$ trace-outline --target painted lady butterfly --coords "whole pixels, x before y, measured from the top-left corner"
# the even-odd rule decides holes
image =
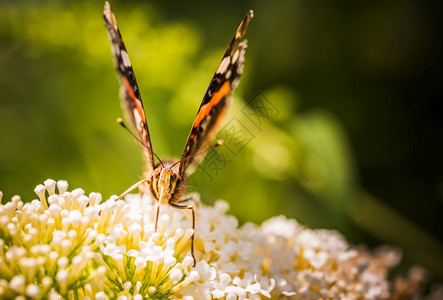
[[[191,197],[186,196],[186,181],[187,177],[206,152],[211,148],[210,143],[215,136],[227,110],[230,102],[230,93],[236,86],[242,72],[247,44],[246,40],[240,41],[244,36],[249,22],[253,16],[252,10],[247,13],[237,30],[222,59],[214,75],[204,96],[188,137],[181,159],[177,162],[160,160],[157,155],[153,152],[146,118],[140,93],[129,57],[110,5],[107,1],[104,8],[104,20],[109,34],[116,67],[121,83],[121,95],[127,115],[135,129],[137,134],[132,134],[143,146],[143,152],[146,164],[143,179],[135,184],[116,199],[120,199],[136,188],[140,188],[143,192],[149,192],[158,202],[155,224],[155,230],[157,230],[159,211],[161,204],[168,204],[176,208],[191,210],[193,230],[195,227],[195,214],[191,202]],[[191,239],[191,251],[195,266],[194,247],[194,233]],[[123,122],[120,118],[118,122],[127,129]],[[154,156],[158,159],[158,163],[154,163]],[[216,145],[222,144],[219,140]]]

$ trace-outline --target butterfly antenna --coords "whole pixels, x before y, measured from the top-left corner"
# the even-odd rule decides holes
[[[170,168],[174,167],[176,165],[181,162],[195,157],[206,153],[208,151],[212,149],[214,149],[222,145],[224,142],[223,140],[219,139],[219,141],[218,139],[214,145],[210,145],[204,150],[189,156],[185,157],[178,161],[173,164]]]
[[[164,165],[160,158],[157,155],[151,148],[142,141],[129,129],[121,118],[117,118],[117,123],[121,126],[128,132],[130,133],[130,135],[144,147],[152,151],[153,154],[164,168]]]

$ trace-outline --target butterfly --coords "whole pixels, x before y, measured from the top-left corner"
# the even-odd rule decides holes
[[[143,179],[133,185],[116,199],[120,199],[136,188],[149,193],[158,202],[155,223],[155,231],[157,229],[160,206],[165,203],[179,209],[189,209],[192,214],[192,224],[194,232],[191,238],[191,254],[196,264],[194,253],[195,214],[192,204],[192,197],[185,195],[187,187],[186,182],[188,177],[207,151],[212,148],[210,144],[215,137],[231,101],[230,94],[237,85],[243,69],[244,58],[247,45],[247,41],[242,39],[246,31],[248,24],[253,16],[252,9],[248,12],[237,29],[234,37],[230,43],[214,75],[204,96],[187,139],[181,159],[177,161],[161,161],[153,151],[145,112],[139,89],[133,69],[113,12],[109,3],[105,1],[104,14],[104,21],[107,28],[116,69],[121,83],[121,97],[126,114],[136,132],[131,134],[143,145],[143,154],[145,162],[145,170]],[[122,120],[116,120],[131,133]],[[218,141],[214,146],[220,145],[223,141]],[[159,161],[154,164],[154,156]]]

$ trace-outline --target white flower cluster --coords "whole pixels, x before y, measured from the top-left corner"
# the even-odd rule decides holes
[[[188,299],[248,299],[277,298],[300,299],[387,299],[389,295],[388,270],[399,262],[400,254],[394,249],[383,247],[371,254],[362,248],[352,248],[337,232],[326,230],[310,230],[303,227],[294,220],[289,220],[284,217],[275,217],[258,226],[248,223],[239,228],[235,218],[225,214],[228,208],[227,203],[219,201],[212,207],[199,207],[199,218],[196,229],[196,251],[198,263],[196,268],[201,278],[179,292],[184,298],[192,296]]]
[[[103,286],[101,282],[106,271],[105,267],[96,265],[95,261],[100,255],[97,250],[105,237],[92,228],[98,221],[98,204],[101,200],[100,194],[92,193],[88,198],[80,188],[67,193],[68,182],[47,180],[44,185],[36,186],[35,191],[40,199],[24,204],[18,196],[14,196],[10,202],[0,206],[0,243],[2,250],[0,254],[0,299],[13,299],[20,295],[35,299],[47,298],[52,299],[65,299],[75,291],[78,296],[83,298],[98,293]],[[59,192],[55,193],[56,184]],[[49,197],[45,198],[47,190]],[[27,299],[23,297],[15,299]]]
[[[252,299],[275,298],[302,299],[386,299],[390,296],[386,272],[400,260],[399,252],[384,247],[372,253],[361,248],[349,246],[342,236],[333,231],[306,229],[293,220],[276,217],[259,226],[248,223],[240,227],[235,217],[226,214],[229,205],[219,200],[213,207],[195,203],[196,217],[195,254],[198,263],[193,267],[190,245],[193,231],[188,212],[162,206],[157,232],[154,228],[156,205],[148,196],[128,195],[124,201],[112,198],[102,203],[100,194],[92,193],[87,197],[80,188],[68,193],[66,181],[47,180],[44,185],[37,186],[35,191],[40,199],[24,204],[17,195],[0,208],[0,299],[37,299],[186,299]]]
[[[47,180],[44,185],[36,186],[35,191],[39,199],[25,204],[15,195],[10,202],[0,206],[0,243],[2,250],[0,254],[0,299],[14,298],[20,295],[35,299],[47,298],[52,299],[167,299],[177,291],[198,278],[198,272],[192,269],[193,259],[187,255],[193,230],[188,222],[179,214],[172,214],[172,219],[166,214],[161,216],[158,231],[154,233],[153,216],[154,207],[151,202],[142,209],[134,209],[123,201],[108,200],[101,204],[101,194],[92,193],[87,197],[80,188],[67,193],[68,182]],[[136,196],[139,205],[143,205],[142,198]]]

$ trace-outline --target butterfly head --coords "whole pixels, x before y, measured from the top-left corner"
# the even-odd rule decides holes
[[[150,186],[154,197],[161,203],[167,203],[173,198],[177,191],[181,178],[177,172],[175,171],[173,167],[167,164],[163,165],[159,164],[154,170],[151,176]]]

